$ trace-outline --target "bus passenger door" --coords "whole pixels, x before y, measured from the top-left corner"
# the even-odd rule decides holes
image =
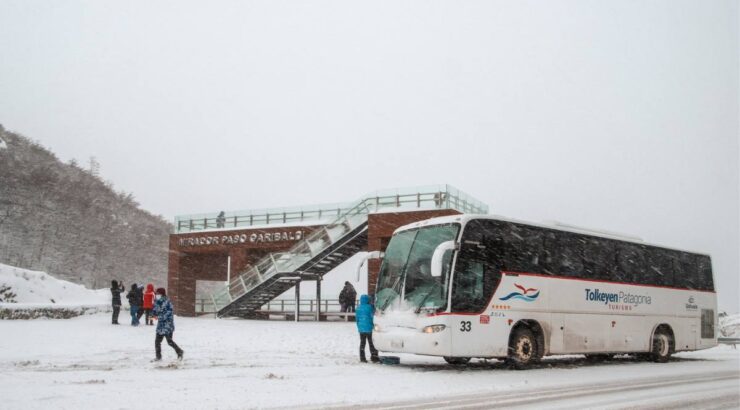
[[[497,339],[508,337],[508,331],[505,319],[494,315],[488,302],[497,282],[496,278],[483,260],[476,258],[478,252],[464,249],[461,253],[453,280],[452,289],[452,312],[459,312],[459,315],[452,315],[453,319],[450,323],[452,334],[452,352],[454,356],[463,357],[492,357],[506,353],[506,348],[500,348],[503,344]],[[502,332],[506,332],[506,336],[501,336]]]

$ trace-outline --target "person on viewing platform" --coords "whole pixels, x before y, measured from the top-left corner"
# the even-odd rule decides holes
[[[161,343],[163,338],[166,338],[167,342],[175,351],[179,360],[182,360],[184,352],[173,340],[173,335],[175,329],[173,311],[173,307],[170,301],[167,297],[165,288],[158,288],[156,291],[156,297],[153,310],[153,314],[157,317],[158,322],[156,327],[155,350],[156,358],[152,361],[159,361],[162,359],[161,350]]]
[[[130,306],[131,324],[133,326],[138,326],[139,322],[137,314],[140,307],[139,296],[139,291],[136,283],[132,284],[130,289],[126,296]]]
[[[145,325],[153,325],[153,320],[151,315],[155,297],[154,287],[153,284],[149,283],[146,288],[146,290],[143,295],[143,300],[142,309],[145,315]]]
[[[339,295],[339,300],[341,308],[341,312],[355,312],[356,291],[349,281],[346,281],[344,287]]]
[[[374,307],[369,302],[371,298],[367,295],[362,295],[360,299],[360,304],[356,311],[356,323],[360,338],[360,361],[366,363],[365,348],[366,341],[368,342],[371,355],[371,362],[379,362],[378,352],[375,348],[372,339],[373,323]]]
[[[121,293],[125,291],[124,284],[112,279],[111,283],[112,305],[113,310],[112,315],[112,324],[117,325],[119,324],[118,319],[122,302],[121,301]]]
[[[216,219],[216,224],[217,228],[223,228],[225,225],[225,215],[224,211],[221,211],[218,215]]]

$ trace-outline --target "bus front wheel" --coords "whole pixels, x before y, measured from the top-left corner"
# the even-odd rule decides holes
[[[514,331],[510,342],[508,360],[511,365],[518,369],[523,369],[540,360],[540,348],[539,350],[537,339],[532,331],[526,327],[520,327]]]
[[[464,365],[468,363],[471,359],[470,357],[451,357],[445,356],[444,359],[448,364],[455,365]]]

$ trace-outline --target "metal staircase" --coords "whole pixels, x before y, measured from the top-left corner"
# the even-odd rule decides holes
[[[218,294],[211,296],[219,316],[253,317],[261,306],[285,292],[303,278],[315,279],[321,277],[352,256],[363,250],[367,243],[367,218],[371,209],[365,199],[357,203],[338,218],[305,238],[286,252],[272,253],[261,260],[248,270],[232,279],[227,289]]]
[[[273,253],[266,256],[246,271],[232,278],[223,291],[210,296],[218,316],[257,317],[262,306],[294,286],[302,279],[315,280],[323,276],[337,266],[365,248],[367,242],[368,214],[387,208],[402,210],[450,208],[472,213],[487,213],[487,206],[448,185],[420,188],[406,191],[378,192],[369,195],[346,208],[333,221],[304,238],[286,252]]]

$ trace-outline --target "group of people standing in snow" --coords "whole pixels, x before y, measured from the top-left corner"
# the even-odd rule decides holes
[[[126,296],[130,304],[131,326],[139,326],[141,317],[145,315],[145,325],[153,325],[156,318],[157,322],[155,342],[155,361],[161,360],[161,343],[163,339],[174,349],[179,360],[183,358],[183,350],[173,341],[173,335],[175,330],[173,308],[172,304],[167,297],[166,289],[161,287],[154,290],[153,284],[148,284],[145,291],[143,286],[138,286],[134,282]],[[121,306],[121,295],[126,289],[121,281],[111,280],[111,288],[113,312],[112,317],[112,324],[117,325]]]
[[[151,283],[146,286],[146,290],[134,283],[125,297],[130,301],[131,326],[138,326],[140,318],[145,315],[145,325],[153,325],[153,319],[157,320],[155,343],[155,361],[162,360],[161,343],[163,339],[174,349],[179,360],[183,358],[183,350],[174,342],[173,337],[175,329],[173,307],[167,296],[165,288],[158,288],[154,292],[154,287]],[[360,305],[355,309],[356,290],[348,281],[345,285],[339,296],[342,312],[355,312],[356,324],[360,338],[360,362],[367,362],[365,351],[366,344],[370,346],[371,362],[379,362],[378,352],[374,346],[372,339],[374,308],[370,303],[370,297],[364,293],[360,298]],[[113,309],[112,324],[117,325],[121,306],[121,293],[125,292],[125,288],[122,282],[111,280],[112,303]]]

